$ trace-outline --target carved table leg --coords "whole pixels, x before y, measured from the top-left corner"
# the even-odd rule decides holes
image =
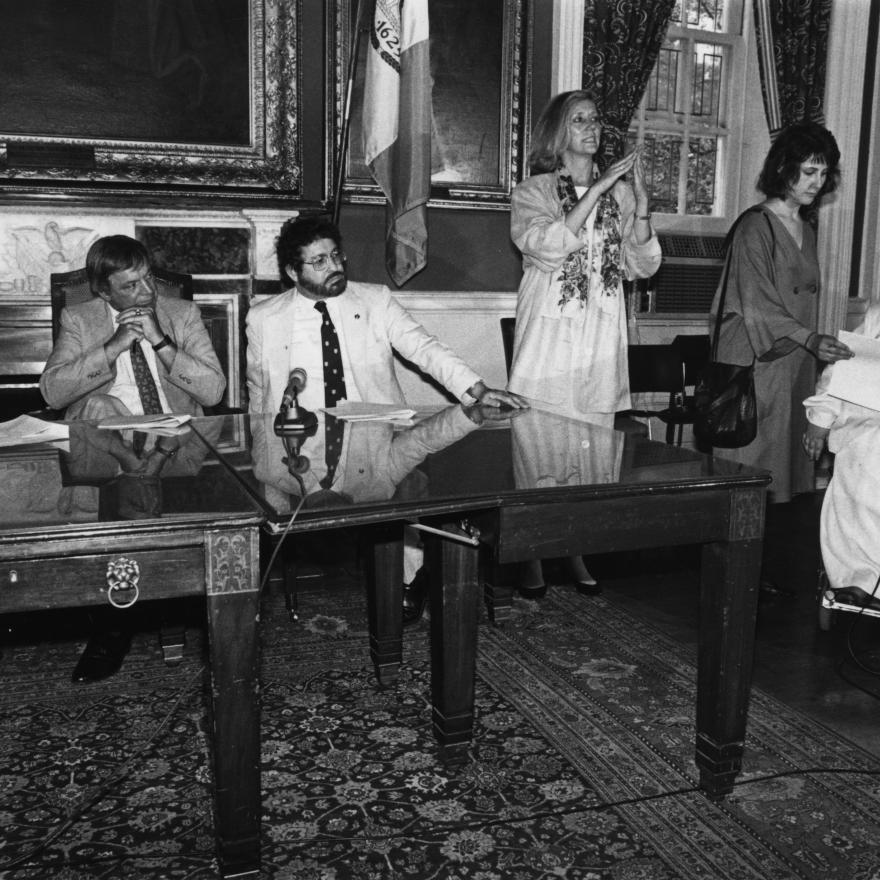
[[[697,727],[696,763],[700,771],[700,784],[710,797],[722,797],[730,792],[741,769],[752,668],[762,550],[764,490],[731,491],[730,541],[706,544],[703,548],[700,595],[700,632],[698,670]]]
[[[427,543],[430,579],[431,683],[434,732],[440,745],[440,756],[449,764],[465,763],[473,735],[477,635],[480,599],[478,572],[479,547],[433,536]],[[461,533],[455,526],[444,526],[445,531]]]
[[[215,805],[219,860],[223,877],[257,877],[260,864],[260,827],[261,805],[260,768],[259,648],[257,629],[259,614],[259,571],[258,528],[210,531],[206,537],[207,606],[211,685],[211,715],[214,749]]]
[[[379,684],[385,686],[393,683],[398,679],[402,653],[403,618],[402,613],[403,591],[403,523],[386,523],[370,531],[369,539],[372,544],[372,552],[368,554],[366,570],[367,605],[370,637],[370,652]]]

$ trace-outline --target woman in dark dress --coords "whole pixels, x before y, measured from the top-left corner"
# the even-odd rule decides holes
[[[817,362],[831,363],[852,356],[852,351],[833,336],[817,333],[817,308],[820,278],[815,231],[804,215],[826,194],[835,190],[838,181],[840,153],[833,135],[819,123],[805,122],[789,126],[780,133],[768,152],[757,185],[767,198],[741,215],[733,226],[729,254],[730,266],[718,352],[720,362],[747,365],[754,361],[759,431],[754,441],[743,448],[723,451],[723,457],[772,472],[769,494],[770,503],[785,503],[797,494],[814,490],[813,465],[800,446],[807,425],[803,401],[814,392]],[[716,296],[712,320],[719,304]]]

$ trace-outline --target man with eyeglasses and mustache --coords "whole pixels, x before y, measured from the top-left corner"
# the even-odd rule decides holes
[[[387,286],[349,281],[340,231],[331,221],[317,215],[291,219],[283,225],[276,247],[280,277],[293,283],[287,291],[252,307],[247,318],[247,381],[251,414],[278,413],[293,369],[304,369],[307,379],[298,397],[298,404],[313,412],[340,401],[403,405],[406,401],[394,367],[394,351],[436,380],[466,407],[479,403],[483,406],[525,408],[526,400],[512,393],[487,387],[479,375],[445,345],[427,332],[394,298]],[[404,612],[405,623],[421,617],[424,591],[419,589],[417,597],[410,596],[410,613]],[[413,565],[405,561],[405,582],[411,583]]]

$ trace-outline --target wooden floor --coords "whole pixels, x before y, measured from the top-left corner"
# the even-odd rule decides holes
[[[756,638],[754,684],[880,756],[880,619],[837,611],[829,631],[819,630],[817,574],[820,566],[818,523],[821,495],[804,495],[789,504],[771,507],[768,512],[764,570],[766,578],[795,592],[792,597],[761,595]],[[662,551],[627,560],[611,555],[588,560],[591,570],[605,586],[605,596],[654,622],[656,626],[683,642],[696,644],[697,620],[698,555],[688,548],[683,551]]]

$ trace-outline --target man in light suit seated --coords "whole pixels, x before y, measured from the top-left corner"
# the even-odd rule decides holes
[[[247,318],[247,379],[250,412],[258,414],[279,412],[293,369],[304,370],[308,380],[299,395],[299,404],[312,412],[328,405],[325,393],[325,359],[322,341],[322,326],[328,319],[336,332],[346,401],[405,405],[405,400],[394,367],[394,351],[437,381],[463,404],[525,408],[526,400],[512,393],[487,387],[479,375],[440,341],[426,331],[395,299],[386,285],[349,282],[340,231],[333,223],[315,215],[286,221],[276,242],[280,277],[293,283],[290,289],[251,308]],[[424,607],[424,578],[416,579],[418,555],[406,554],[404,583],[417,585],[404,593],[405,623],[418,621]],[[326,305],[327,320],[317,309],[320,304]]]
[[[66,419],[92,418],[144,412],[132,363],[132,344],[138,342],[157,387],[162,412],[202,415],[202,407],[219,403],[227,382],[195,303],[170,297],[159,297],[152,277],[149,253],[141,243],[123,234],[99,238],[90,248],[86,260],[86,271],[94,299],[62,310],[60,332],[40,380],[42,394],[52,409],[66,409]]]
[[[220,401],[227,382],[195,303],[159,295],[152,277],[150,254],[139,241],[124,235],[103,236],[91,245],[86,258],[86,273],[94,299],[63,309],[60,319],[60,332],[40,380],[40,389],[50,408],[65,409],[66,420],[94,419],[162,412],[195,415]],[[116,673],[130,646],[130,632],[117,629],[117,620],[92,635],[73,674],[74,681],[94,681]],[[162,460],[173,457],[177,449],[138,434],[124,439],[125,448],[116,455],[126,473],[159,473]],[[150,390],[142,390],[145,380]]]

